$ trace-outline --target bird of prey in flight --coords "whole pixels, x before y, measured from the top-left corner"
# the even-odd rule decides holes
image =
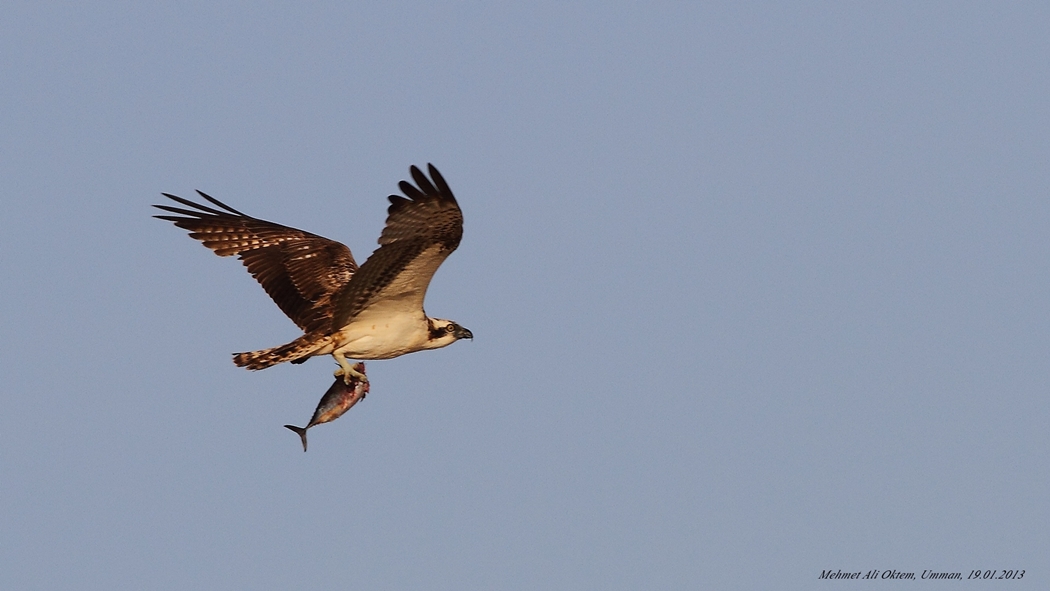
[[[404,196],[390,195],[387,221],[378,241],[380,247],[359,267],[346,245],[311,233],[248,216],[203,193],[197,193],[218,209],[169,194],[162,194],[189,209],[158,204],[153,206],[176,215],[158,215],[154,217],[172,222],[220,256],[237,255],[265,291],[304,334],[290,343],[267,349],[234,354],[235,365],[257,371],[282,362],[302,363],[310,357],[331,354],[340,367],[334,373],[349,385],[352,380],[368,381],[347,359],[368,360],[387,359],[421,350],[440,348],[464,338],[472,339],[471,331],[449,320],[428,317],[422,308],[426,290],[439,265],[456,249],[462,237],[462,213],[444,178],[433,165],[428,165],[430,179],[414,165],[409,169],[415,185],[403,180],[398,184]]]

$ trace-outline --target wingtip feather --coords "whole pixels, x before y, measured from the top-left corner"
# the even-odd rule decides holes
[[[226,215],[225,212],[220,211],[175,195],[164,193],[161,194],[183,205],[193,208],[197,210],[215,215]],[[188,212],[182,211],[182,213],[199,217],[201,214],[197,212]],[[168,206],[154,205],[156,207],[170,211],[173,210]]]
[[[454,196],[445,180],[434,164],[428,163],[428,168],[430,175],[437,187],[439,192],[444,196],[455,201]]]
[[[399,187],[404,194],[406,196],[414,201],[418,201],[425,198],[425,194],[416,187],[407,181],[403,180],[399,182]]]
[[[437,192],[435,187],[422,171],[414,165],[409,168],[412,176],[420,190],[426,195],[432,195]]]
[[[207,194],[199,190],[195,190],[199,195],[213,204],[224,209],[229,212],[238,215],[245,216],[247,215],[231,207]]]

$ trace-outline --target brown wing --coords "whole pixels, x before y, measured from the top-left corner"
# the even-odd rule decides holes
[[[169,194],[163,195],[193,210],[163,205],[153,206],[180,216],[159,215],[154,217],[173,222],[178,227],[188,230],[191,237],[200,241],[219,256],[237,255],[250,272],[284,313],[306,332],[331,327],[331,296],[349,282],[358,267],[349,249],[341,243],[303,231],[248,216],[199,191],[201,197],[225,211],[216,209]]]
[[[421,313],[425,292],[437,268],[458,246],[462,236],[463,217],[460,209],[445,180],[433,165],[427,165],[432,182],[414,165],[409,170],[418,187],[402,180],[399,185],[405,196],[391,195],[386,224],[378,242],[380,246],[359,269],[352,280],[344,286],[334,298],[333,331],[341,328],[357,315],[370,308],[381,308],[388,313]]]

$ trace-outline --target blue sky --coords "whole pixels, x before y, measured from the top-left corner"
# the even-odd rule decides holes
[[[0,588],[509,589],[812,588],[821,571],[1028,569],[1015,589],[1044,588],[1050,551],[1048,481],[1050,139],[1050,9],[1040,3],[387,3],[378,8],[341,3],[15,4],[0,19],[0,302]],[[187,196],[200,189],[244,212],[343,241],[361,262],[375,248],[389,195],[414,163],[440,168],[465,211],[465,238],[430,286],[426,311],[472,329],[473,342],[368,365],[371,395],[336,422],[311,430],[309,454],[282,424],[305,422],[332,379],[329,358],[249,373],[232,365],[230,353],[281,345],[299,334],[236,261],[216,257],[169,224],[150,218],[162,191]]]

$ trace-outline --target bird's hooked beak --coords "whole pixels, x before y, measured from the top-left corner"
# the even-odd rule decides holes
[[[457,326],[454,335],[457,339],[474,339],[471,331],[461,326]]]

